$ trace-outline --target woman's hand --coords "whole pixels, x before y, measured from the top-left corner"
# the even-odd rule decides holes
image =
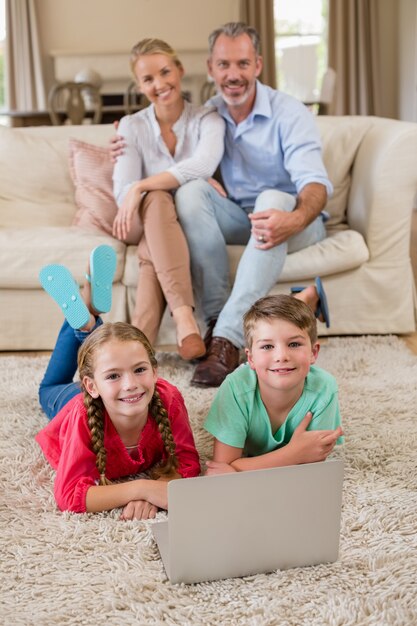
[[[130,502],[124,507],[122,512],[120,516],[120,520],[126,521],[135,519],[139,520],[154,519],[159,508],[145,500],[136,500]]]
[[[126,239],[131,228],[134,214],[138,211],[142,196],[142,192],[140,186],[140,182],[133,184],[128,192],[113,222],[113,230],[112,232],[113,236],[122,241]]]
[[[221,196],[226,198],[227,194],[223,186],[217,181],[213,178],[208,178],[207,181]]]

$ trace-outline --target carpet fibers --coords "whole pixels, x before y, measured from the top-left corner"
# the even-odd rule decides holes
[[[348,626],[352,625],[401,626],[417,624],[417,417],[417,358],[395,337],[365,337],[361,338],[330,338],[321,351],[318,363],[338,377],[346,444],[333,455],[345,458],[345,471],[340,552],[337,563],[188,586],[168,583],[150,530],[151,522],[120,522],[117,511],[90,515],[63,514],[56,509],[52,492],[54,475],[32,437],[47,422],[37,404],[37,389],[48,357],[3,356],[0,360],[0,492],[0,623],[7,625],[105,625],[258,626]],[[202,460],[210,453],[211,440],[201,426],[215,391],[194,389],[189,384],[192,368],[173,355],[160,353],[160,373],[183,391]],[[262,512],[251,511],[254,534]]]

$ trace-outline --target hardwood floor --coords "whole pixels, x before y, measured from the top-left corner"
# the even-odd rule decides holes
[[[417,289],[417,208],[413,213],[412,218],[410,244],[410,254],[414,275],[416,287]],[[415,355],[417,352],[417,331],[409,334],[400,336],[401,338]],[[0,352],[0,357],[6,355],[14,354],[18,355],[35,356],[45,354],[49,354],[49,352],[39,352],[33,351],[31,352]],[[175,346],[158,346],[159,349],[166,351],[175,350]]]

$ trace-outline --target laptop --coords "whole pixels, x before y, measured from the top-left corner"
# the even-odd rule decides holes
[[[193,583],[265,573],[280,569],[334,562],[338,559],[344,463],[340,460],[328,460],[323,462],[170,481],[168,485],[168,520],[152,523],[152,529],[168,577],[172,583]]]

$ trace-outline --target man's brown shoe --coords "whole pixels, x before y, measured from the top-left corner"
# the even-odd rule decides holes
[[[219,387],[228,374],[235,370],[239,363],[239,349],[234,346],[229,340],[221,337],[213,337],[206,358],[197,365],[191,383],[198,386],[211,387]]]

